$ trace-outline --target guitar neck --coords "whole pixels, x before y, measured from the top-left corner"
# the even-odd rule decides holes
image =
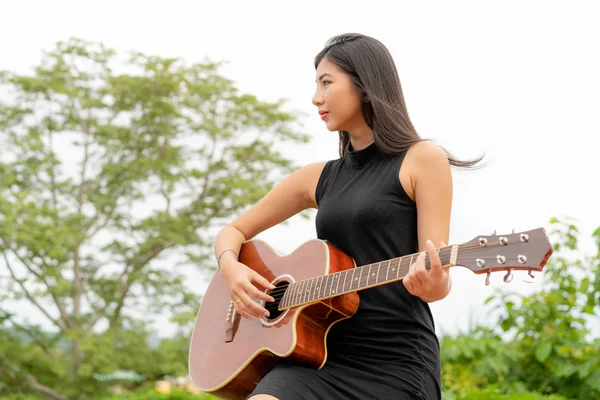
[[[291,308],[345,294],[401,280],[409,271],[410,266],[416,261],[419,252],[406,256],[395,258],[334,273],[289,284],[279,306],[280,310]],[[437,249],[443,268],[456,265],[459,246],[454,245]],[[431,268],[428,253],[425,260],[427,271]]]

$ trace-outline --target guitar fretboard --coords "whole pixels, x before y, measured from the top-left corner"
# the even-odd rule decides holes
[[[343,294],[400,280],[409,272],[410,267],[416,260],[419,253],[409,255],[334,273],[289,284],[279,306],[280,310],[294,307],[304,304],[337,296]],[[438,253],[443,266],[450,264],[453,245],[438,249]],[[430,269],[429,254],[426,258],[426,269]]]

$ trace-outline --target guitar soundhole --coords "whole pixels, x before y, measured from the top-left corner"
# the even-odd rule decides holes
[[[278,318],[284,311],[279,310],[279,306],[282,299],[287,289],[289,282],[285,281],[280,281],[275,285],[276,287],[268,294],[272,296],[275,300],[274,302],[267,302],[265,307],[269,312],[270,314],[268,318],[270,320]]]

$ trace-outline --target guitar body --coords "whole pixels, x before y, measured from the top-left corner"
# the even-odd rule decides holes
[[[278,312],[274,309],[269,317],[246,319],[236,315],[229,292],[221,274],[216,272],[206,292],[197,316],[191,340],[189,356],[189,373],[192,381],[199,389],[227,399],[244,399],[262,378],[284,357],[297,363],[319,368],[324,365],[327,357],[326,336],[331,326],[340,320],[351,317],[358,309],[359,295],[353,292]],[[290,283],[354,268],[355,264],[352,258],[324,241],[318,240],[307,241],[288,256],[281,256],[263,241],[251,240],[243,244],[239,257],[240,261],[280,288]]]

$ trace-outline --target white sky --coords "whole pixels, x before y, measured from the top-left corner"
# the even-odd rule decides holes
[[[347,32],[360,32],[382,40],[396,60],[410,116],[421,137],[434,139],[458,157],[469,158],[485,152],[492,165],[480,171],[454,173],[454,197],[450,244],[459,244],[497,229],[499,234],[548,226],[550,217],[572,216],[578,218],[585,238],[584,247],[592,250],[591,233],[600,223],[600,193],[598,175],[600,87],[600,28],[597,2],[507,1],[494,4],[478,1],[327,1],[170,1],[31,1],[3,2],[0,6],[0,68],[25,73],[41,59],[41,51],[51,49],[57,41],[75,37],[102,42],[120,52],[134,50],[198,62],[206,58],[229,61],[221,72],[235,81],[240,89],[264,100],[289,99],[289,108],[305,111],[304,127],[313,139],[302,155],[292,146],[285,153],[302,165],[315,161],[337,158],[337,133],[328,132],[310,101],[315,85],[313,59],[330,36]],[[482,301],[497,288],[525,293],[540,287],[521,283],[519,274],[510,285],[502,284],[502,274],[493,274],[491,287],[484,287],[484,278],[461,268],[452,268],[454,287],[448,298],[432,305],[439,331],[448,333],[467,329],[470,320],[485,321],[489,313]],[[288,225],[275,227],[259,235],[284,254],[292,251],[306,240],[315,237],[314,217],[308,222],[294,216]],[[162,334],[170,333],[168,325],[162,323],[157,327]]]

